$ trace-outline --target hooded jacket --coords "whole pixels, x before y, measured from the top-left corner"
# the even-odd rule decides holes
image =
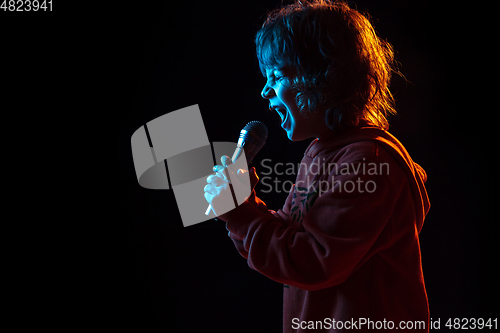
[[[387,131],[372,127],[357,127],[342,134],[329,136],[314,140],[306,150],[298,171],[297,178],[282,209],[276,212],[269,209],[253,192],[246,202],[227,214],[221,216],[238,251],[247,260],[249,267],[284,285],[283,312],[283,332],[339,332],[347,330],[367,331],[412,328],[412,332],[428,332],[429,316],[428,303],[422,271],[419,234],[430,205],[424,184],[427,177],[425,171],[413,161],[401,143]]]

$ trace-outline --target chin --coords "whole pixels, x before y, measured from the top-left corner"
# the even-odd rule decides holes
[[[308,138],[306,137],[305,137],[299,133],[292,131],[287,131],[287,136],[291,142],[292,141],[296,142],[298,141],[302,141]]]

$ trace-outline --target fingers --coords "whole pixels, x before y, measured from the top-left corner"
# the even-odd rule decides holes
[[[217,192],[215,187],[211,184],[207,184],[204,188],[205,195],[206,197],[207,193],[212,195],[212,196],[216,194]]]
[[[228,166],[233,163],[232,162],[230,157],[226,155],[225,155],[221,157],[221,162],[224,167],[228,167]]]
[[[226,190],[228,187],[228,183],[227,181],[222,183],[221,185],[216,185],[213,181],[209,183],[204,187],[204,192],[211,193],[209,194],[215,195],[219,194],[222,191]]]
[[[214,175],[211,175],[207,177],[207,182],[208,184],[204,187],[205,195],[208,193],[212,195],[212,197],[219,194],[220,192],[226,188],[229,182],[226,178],[223,172],[218,172]],[[214,170],[218,167],[217,169],[218,171],[221,167],[223,171],[223,167],[220,166],[216,166],[215,165]]]
[[[227,180],[228,180],[228,173],[227,175],[228,169],[227,169],[232,163],[232,162],[229,156],[225,155],[224,154],[221,158],[221,164],[223,165],[217,165],[213,167],[213,171],[216,172],[216,175],[221,178]]]
[[[222,172],[224,169],[224,167],[219,165],[215,165],[213,168],[213,171],[216,172]]]
[[[208,197],[209,198],[213,199],[213,197],[219,195],[221,191],[227,188],[230,181],[228,178],[230,172],[232,175],[232,173],[228,168],[232,163],[231,159],[227,155],[221,156],[221,161],[222,165],[216,165],[212,168],[216,175],[211,175],[207,177],[207,184],[204,189],[205,193],[205,197],[208,201]]]
[[[216,172],[216,176],[221,178],[222,179],[227,180],[226,172],[226,168],[222,166],[218,165],[217,165],[213,167],[213,171]],[[208,182],[208,177],[207,180]]]
[[[224,194],[228,190],[229,186],[229,182],[217,175],[211,175],[207,177],[207,184],[204,188],[204,196],[208,203],[212,205],[214,200]]]
[[[218,174],[216,175],[211,175],[207,177],[207,183],[212,184],[216,186],[221,186],[224,184],[228,183],[229,182],[225,179],[221,177],[222,176]]]
[[[215,196],[215,195],[212,194],[208,192],[206,192],[205,191],[204,196],[207,202],[211,204]]]
[[[217,164],[213,169],[216,173],[207,177],[207,184],[204,189],[204,194],[206,201],[213,205],[213,200],[223,200],[220,198],[233,199],[234,194],[238,197],[239,193],[243,196],[248,196],[248,185],[250,185],[250,189],[253,190],[260,179],[257,175],[255,167],[250,168],[250,170],[246,170],[241,168],[236,170],[237,164],[233,164],[228,156],[223,156],[221,159],[222,166]],[[229,192],[231,180],[236,182],[232,184],[235,189],[236,193]],[[238,181],[235,180],[239,177]],[[231,170],[232,167],[235,170]]]

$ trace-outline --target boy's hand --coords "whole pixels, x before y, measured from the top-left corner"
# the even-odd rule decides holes
[[[217,213],[217,207],[221,207],[223,202],[234,202],[230,187],[232,179],[233,183],[238,182],[240,184],[234,184],[235,187],[241,189],[247,187],[248,182],[245,180],[248,175],[250,179],[250,189],[248,192],[248,196],[249,196],[259,180],[254,167],[249,170],[246,170],[241,168],[237,170],[235,175],[235,168],[228,167],[233,164],[231,160],[228,156],[222,156],[221,161],[222,165],[218,165],[214,166],[215,175],[210,175],[207,179],[207,184],[204,189],[205,193],[204,195],[207,202],[211,204],[216,215],[221,215]]]

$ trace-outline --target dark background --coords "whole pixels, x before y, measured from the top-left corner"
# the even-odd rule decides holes
[[[290,142],[260,95],[265,80],[259,72],[254,50],[253,37],[268,11],[276,7],[281,1],[205,1],[129,3],[124,1],[105,17],[105,26],[101,35],[106,50],[112,50],[104,58],[109,69],[110,89],[107,93],[115,107],[109,111],[120,131],[115,144],[121,178],[119,191],[113,195],[116,203],[110,220],[115,232],[106,240],[111,246],[108,284],[105,294],[109,296],[109,313],[114,327],[139,332],[199,332],[210,328],[218,332],[280,332],[282,323],[282,286],[250,269],[235,249],[222,222],[213,220],[183,228],[172,191],[147,190],[138,186],[130,148],[130,138],[133,132],[147,122],[166,113],[195,104],[199,104],[210,141],[236,141],[239,131],[250,120],[260,120],[267,125],[270,133],[266,145],[253,162],[259,172],[260,160],[271,159],[275,162],[299,162],[310,140],[298,143]],[[359,11],[369,11],[378,34],[393,44],[400,69],[408,81],[395,75],[392,84],[399,115],[390,119],[391,131],[405,146],[414,160],[428,172],[426,187],[432,204],[420,236],[424,273],[432,320],[440,318],[442,330],[448,318],[486,318],[499,315],[494,304],[498,299],[498,256],[492,252],[498,231],[488,200],[493,179],[486,179],[489,169],[483,143],[479,138],[482,111],[470,104],[471,96],[478,96],[477,82],[471,79],[471,56],[476,53],[466,7],[459,9],[455,3],[423,1],[355,1]],[[271,209],[280,209],[287,193],[274,194],[259,194]]]

